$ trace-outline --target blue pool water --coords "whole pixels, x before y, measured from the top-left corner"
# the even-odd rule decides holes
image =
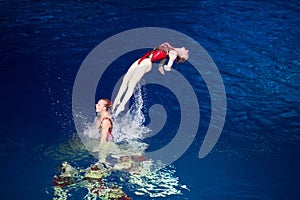
[[[92,49],[107,38],[126,30],[143,27],[161,27],[175,30],[187,35],[202,45],[216,63],[224,83],[227,99],[227,114],[225,123],[220,139],[212,151],[203,159],[198,158],[199,150],[208,127],[211,113],[209,93],[202,78],[186,65],[175,66],[192,84],[198,98],[201,112],[200,128],[191,146],[174,164],[179,182],[187,186],[188,190],[182,190],[182,195],[171,195],[162,199],[299,199],[300,113],[300,61],[299,56],[300,36],[300,4],[296,1],[185,1],[181,2],[167,1],[129,1],[122,3],[115,1],[74,1],[67,3],[56,1],[1,1],[0,23],[1,43],[0,51],[1,123],[0,169],[1,173],[1,200],[24,199],[53,199],[53,176],[58,173],[58,166],[65,160],[75,166],[83,168],[95,162],[95,158],[85,152],[72,147],[70,143],[77,136],[72,114],[72,90],[76,75],[83,61]],[[173,96],[163,89],[149,85],[144,88],[146,121],[148,124],[147,107],[158,103],[166,105],[168,109],[178,109],[178,104],[172,100]],[[119,58],[114,64],[119,70],[112,70],[115,74],[101,81],[108,84],[100,87],[95,98],[109,95],[112,89],[111,82],[116,83],[116,78],[121,76],[135,59],[134,54]],[[173,136],[172,131],[178,121],[178,115],[174,114],[168,127],[164,128],[161,133],[146,139],[152,150],[162,148]],[[151,197],[134,195],[134,191],[124,188],[135,199],[152,199]],[[80,199],[83,191],[75,191],[71,199]]]

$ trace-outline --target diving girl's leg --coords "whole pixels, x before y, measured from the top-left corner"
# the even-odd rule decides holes
[[[122,101],[118,107],[114,115],[116,116],[125,109],[125,106],[127,102],[128,102],[134,91],[135,87],[140,80],[141,80],[144,75],[152,69],[152,62],[149,60],[151,59],[144,59],[140,64],[134,71],[129,82],[128,81],[127,89]]]
[[[134,71],[138,66],[138,60],[135,62],[134,62],[126,73],[123,78],[123,80],[117,95],[115,99],[113,105],[112,110],[113,112],[120,103],[122,97],[125,93],[127,89],[128,85],[129,82],[134,72]]]

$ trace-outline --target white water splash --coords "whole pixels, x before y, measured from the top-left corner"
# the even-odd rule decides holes
[[[138,140],[142,140],[145,135],[151,131],[151,130],[142,124],[146,121],[144,115],[142,111],[143,107],[142,84],[143,83],[139,83],[136,88],[134,92],[134,102],[130,109],[128,110],[126,114],[121,117],[114,118],[113,123],[113,138],[116,143],[120,142]],[[81,138],[88,139],[99,139],[100,135],[98,130],[95,125],[97,118],[95,117],[94,123],[86,124],[85,129],[82,133],[79,133]]]
[[[150,129],[144,126],[145,119],[144,115],[142,111],[144,102],[143,103],[142,88],[142,83],[139,83],[136,87],[135,91],[134,92],[134,103],[124,116],[115,118],[114,120],[114,124],[113,133],[115,142],[131,141],[136,140],[141,140],[146,134],[150,132]]]
[[[142,86],[143,86],[143,81],[137,85],[134,94],[134,101],[132,105],[125,114],[117,117],[113,119],[113,139],[114,141],[122,151],[120,155],[116,156],[129,156],[140,151],[139,155],[143,155],[149,144],[144,143],[143,139],[151,130],[144,125],[145,117],[142,111],[144,106]],[[176,169],[170,166],[164,167],[162,164],[156,163],[150,159],[145,160],[137,163],[132,164],[138,166],[140,171],[136,174],[129,171],[129,179],[127,183],[129,188],[137,195],[139,195],[154,197],[165,197],[171,195],[175,195],[182,194],[182,189],[187,189],[186,186],[179,183],[179,178],[175,176]],[[95,122],[87,125],[85,131],[80,135],[81,139],[85,138],[85,146],[94,153],[99,147],[99,132],[95,124]],[[117,169],[116,164],[114,169]],[[128,170],[122,169],[128,172]]]

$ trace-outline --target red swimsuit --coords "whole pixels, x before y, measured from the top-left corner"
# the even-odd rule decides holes
[[[103,129],[102,128],[102,122],[105,120],[109,120],[111,124],[111,127],[108,129],[109,133],[107,139],[107,141],[109,141],[113,139],[112,134],[112,126],[113,124],[111,119],[107,117],[104,117],[101,122],[100,125],[99,130]]]
[[[140,64],[145,58],[149,58],[152,53],[151,62],[153,63],[160,60],[167,58],[168,53],[163,47],[159,47],[157,48],[156,48],[148,52],[140,58],[139,62],[137,63]]]

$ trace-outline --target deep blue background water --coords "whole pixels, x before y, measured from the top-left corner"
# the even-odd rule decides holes
[[[0,24],[1,39],[0,43],[1,131],[0,155],[1,159],[1,199],[51,199],[52,176],[57,172],[57,167],[62,161],[46,153],[51,147],[68,141],[76,131],[72,119],[71,101],[72,89],[76,74],[83,60],[92,49],[104,40],[122,31],[134,28],[153,26],[174,29],[191,37],[203,46],[214,60],[220,71],[225,85],[228,106],[226,122],[220,139],[211,153],[203,159],[198,159],[198,152],[209,121],[209,100],[205,84],[200,80],[196,89],[199,96],[203,95],[201,127],[193,144],[185,154],[175,164],[180,181],[191,189],[180,196],[171,196],[166,199],[299,199],[299,172],[300,94],[299,77],[300,73],[299,44],[300,4],[296,1],[189,1],[179,2],[165,1],[161,4],[156,1],[129,1],[125,4],[112,1],[73,1],[68,3],[35,1],[1,1]],[[127,60],[128,65],[119,65],[119,75],[126,70],[132,60]],[[147,104],[154,103],[156,99],[149,92]],[[76,155],[65,158],[71,161]],[[193,80],[192,74],[189,78]]]

